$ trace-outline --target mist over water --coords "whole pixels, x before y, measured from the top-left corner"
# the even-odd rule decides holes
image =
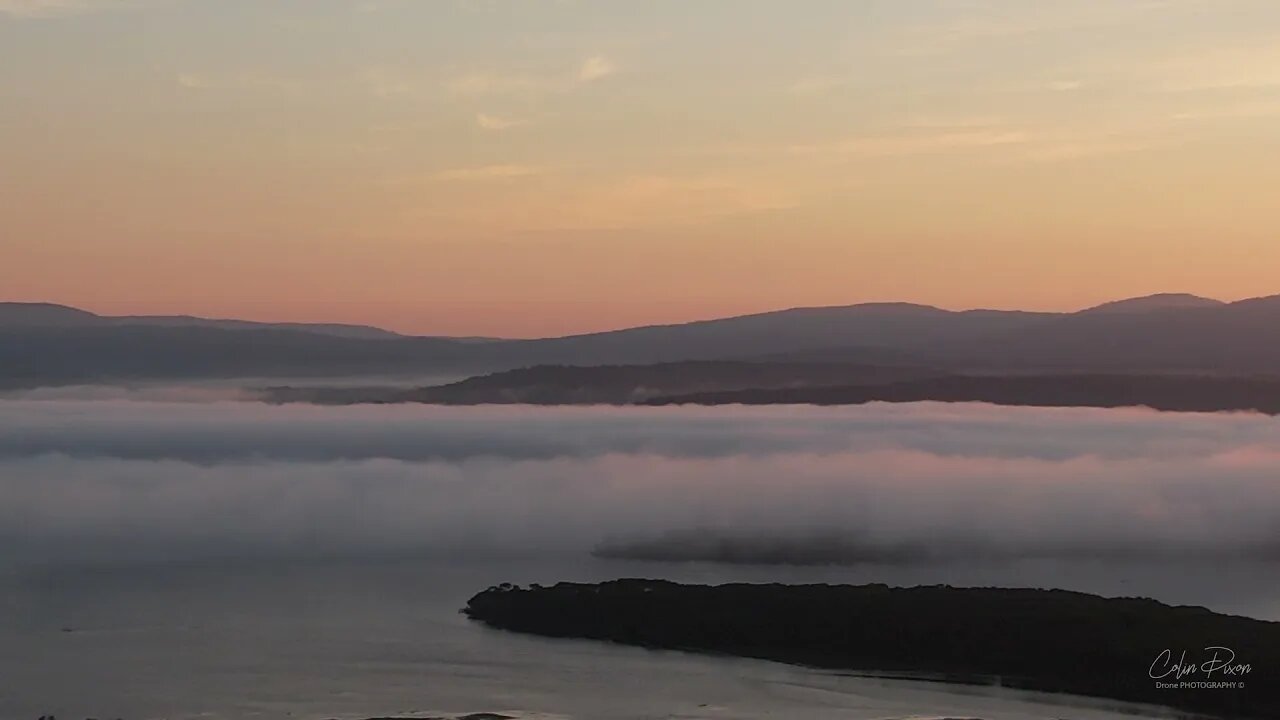
[[[600,546],[708,537],[803,548],[805,542],[844,544],[864,550],[869,561],[979,557],[1280,557],[1280,420],[1256,415],[1161,414],[1137,410],[1034,409],[942,404],[748,408],[318,407],[228,403],[182,404],[127,400],[0,402],[0,535],[14,551],[8,561],[129,563],[225,557],[584,557]],[[681,556],[678,541],[666,551]]]
[[[1109,595],[1142,595],[1268,619],[1280,619],[1280,599],[1270,578],[1280,520],[1280,423],[1269,417],[930,404],[847,407],[582,408],[381,406],[322,407],[217,401],[183,392],[144,395],[78,392],[0,401],[0,641],[0,717],[249,718],[361,718],[421,711],[448,716],[495,710],[516,716],[624,720],[644,717],[880,719],[918,717],[1071,718],[1170,717],[1169,713],[1003,690],[885,681],[783,666],[527,637],[488,630],[456,614],[469,596],[493,584],[660,577],[689,582],[826,582],[1060,587]],[[705,548],[727,545],[793,564],[646,562],[593,556],[602,547],[655,549],[667,560],[707,560]],[[848,551],[829,565],[821,555],[835,545]]]
[[[238,377],[195,379],[184,379],[180,381],[151,380],[121,381],[110,384],[79,384],[43,386],[31,388],[0,390],[0,401],[25,400],[58,401],[104,401],[109,400],[172,403],[207,403],[221,401],[252,401],[260,399],[264,388],[297,386],[310,388],[329,387],[388,389],[410,389],[451,383],[466,379],[469,374],[419,374],[409,375],[379,374],[375,375],[342,375],[319,377],[266,377],[254,378]]]

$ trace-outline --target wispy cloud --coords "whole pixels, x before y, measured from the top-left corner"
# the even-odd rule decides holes
[[[18,17],[47,17],[87,11],[103,3],[94,3],[87,0],[0,0],[0,14]]]
[[[547,89],[551,86],[545,77],[516,73],[502,73],[487,71],[473,71],[454,76],[446,81],[445,86],[451,92],[463,95],[475,95],[522,94]]]
[[[600,56],[593,56],[583,61],[579,67],[577,74],[579,82],[590,82],[611,75],[616,71],[616,67],[611,61],[604,57]]]
[[[1062,79],[1049,82],[1046,88],[1058,92],[1067,92],[1081,89],[1084,85],[1083,81],[1075,79]]]
[[[1026,144],[1033,138],[1028,133],[1016,130],[983,129],[938,133],[919,133],[855,137],[826,143],[792,145],[788,148],[790,152],[798,154],[829,154],[875,156],[911,155],[950,152],[976,148]]]
[[[562,208],[561,213],[568,225],[581,228],[620,228],[684,224],[722,217],[782,210],[796,206],[788,191],[770,181],[711,174],[687,175],[651,175],[626,176],[611,183],[588,189],[575,201]]]
[[[1206,6],[1205,0],[1136,0],[1132,2],[1115,2],[1111,0],[1076,0],[1064,3],[1034,3],[1022,2],[1000,3],[978,1],[953,4],[958,12],[948,19],[906,28],[891,46],[899,55],[933,55],[974,48],[996,42],[1008,42],[1056,33],[1120,26],[1145,21],[1155,16],[1182,11],[1195,11]]]
[[[416,86],[405,74],[395,69],[382,67],[375,67],[365,70],[363,80],[370,93],[379,98],[392,98],[413,96],[416,92]]]
[[[906,121],[905,125],[912,128],[933,129],[958,129],[981,128],[992,128],[1006,125],[1006,120],[1002,117],[991,115],[921,115],[912,117]]]
[[[1201,108],[1174,113],[1170,118],[1176,121],[1195,121],[1221,119],[1242,119],[1259,118],[1280,116],[1280,100],[1261,100],[1228,104],[1216,104]]]
[[[553,193],[525,198],[519,214],[529,226],[552,230],[613,230],[692,226],[738,216],[754,215],[793,208],[798,204],[792,189],[772,178],[709,173],[687,174],[664,174],[652,173],[608,178]]]
[[[544,174],[545,168],[536,166],[513,164],[496,164],[480,166],[448,169],[440,171],[432,175],[435,180],[500,180],[534,176]]]
[[[685,227],[737,216],[758,214],[792,208],[798,205],[794,189],[772,177],[703,173],[676,174],[640,173],[617,175],[595,175],[585,180],[579,173],[556,172],[556,168],[516,165],[497,165],[451,169],[435,173],[430,179],[437,183],[491,183],[494,192],[486,193],[483,203],[461,204],[442,199],[430,206],[417,202],[412,213],[439,225],[453,224],[496,231],[548,231],[611,230]],[[518,182],[537,175],[538,182]]]
[[[848,81],[844,78],[831,75],[814,75],[800,78],[790,85],[789,91],[798,95],[821,95],[832,91],[846,85]]]
[[[1141,151],[1152,147],[1152,143],[1144,140],[1120,138],[1116,139],[1075,139],[1051,140],[1029,147],[1024,155],[1024,159],[1035,162],[1055,162]]]
[[[470,71],[453,76],[445,82],[446,89],[456,94],[470,96],[503,95],[527,96],[569,92],[614,74],[618,67],[608,58],[601,56],[593,56],[585,59],[568,71],[540,73],[491,71]]]
[[[502,117],[485,113],[478,113],[476,116],[476,125],[484,130],[499,131],[521,126],[526,124],[530,121],[523,119]]]
[[[1170,92],[1189,92],[1207,90],[1242,90],[1280,87],[1280,35],[1272,41],[1264,44],[1211,49],[1196,53],[1186,53],[1154,63],[1140,70],[1158,90]]]
[[[250,90],[261,89],[283,91],[301,89],[301,82],[259,71],[246,71],[226,74],[206,74],[190,72],[180,73],[175,80],[181,88],[194,91],[205,90]]]
[[[7,16],[19,18],[46,18],[133,8],[156,3],[162,0],[0,0],[0,16]]]
[[[823,160],[839,162],[854,158],[867,159],[910,159],[922,156],[962,155],[968,159],[979,158],[1002,163],[1053,162],[1141,151],[1169,142],[1169,137],[1151,133],[1148,126],[1085,129],[1059,125],[1018,125],[998,115],[940,115],[911,116],[899,122],[897,131],[862,135],[811,143],[775,144],[730,144],[701,149],[700,155],[789,157],[805,166]],[[1259,105],[1237,109],[1240,113],[1250,112],[1259,115],[1280,111],[1280,105]]]

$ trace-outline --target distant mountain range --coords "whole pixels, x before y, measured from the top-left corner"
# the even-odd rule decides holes
[[[1254,375],[1280,373],[1280,296],[1226,303],[1190,295],[1168,294],[1117,301],[1074,313],[981,310],[953,311],[906,303],[875,303],[839,307],[799,308],[745,316],[544,339],[520,340],[404,336],[374,327],[332,324],[268,323],[173,316],[109,317],[54,304],[0,303],[0,386],[23,387],[54,384],[239,377],[317,377],[450,374],[471,375],[542,365],[598,366],[733,360],[769,364],[840,364],[887,368],[929,368],[948,373],[1111,373],[1190,372],[1205,374]]]
[[[1221,301],[1189,294],[1167,293],[1127,299],[1105,303],[1082,311],[1078,314],[1109,314],[1140,313],[1156,311],[1197,308],[1219,308],[1228,304]]]
[[[344,324],[272,323],[227,319],[213,319],[189,316],[104,316],[68,306],[46,303],[11,303],[0,303],[0,328],[60,327],[65,328],[92,328],[130,326],[159,327],[195,327],[231,330],[260,330],[264,329],[295,330],[333,336],[360,339],[391,339],[405,336],[391,331],[369,326]]]

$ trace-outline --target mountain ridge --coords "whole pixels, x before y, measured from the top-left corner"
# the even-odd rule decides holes
[[[513,342],[550,341],[595,337],[623,332],[642,331],[781,317],[789,318],[840,315],[853,313],[892,316],[1010,316],[1049,317],[1114,312],[1138,312],[1199,307],[1223,307],[1280,303],[1280,294],[1243,299],[1230,303],[1189,293],[1167,292],[1115,300],[1073,311],[1048,311],[986,308],[948,309],[928,304],[903,301],[873,301],[840,305],[797,306],[743,314],[696,319],[682,322],[656,323],[545,337],[509,339]],[[235,318],[218,318],[184,314],[104,315],[69,305],[45,301],[0,301],[0,326],[53,324],[49,320],[81,322],[85,324],[199,325],[237,329],[292,329],[339,333],[352,330],[351,337],[380,336],[404,338],[427,337],[490,341],[507,339],[476,336],[459,337],[407,334],[368,324],[346,323],[250,320]]]
[[[406,336],[364,326],[257,322],[168,316],[108,317],[49,303],[0,303],[0,386],[103,382],[122,379],[229,377],[338,377],[398,375],[474,375],[542,365],[638,365],[703,361],[741,361],[783,363],[839,363],[883,367],[928,367],[951,373],[1100,372],[1194,372],[1208,374],[1272,374],[1280,371],[1280,295],[1228,303],[1178,294],[1131,299],[1072,313],[977,309],[956,311],[908,303],[881,303],[789,309],[732,317],[549,338],[515,340]]]
[[[135,325],[169,327],[185,327],[196,326],[226,329],[287,329],[343,337],[367,339],[409,337],[380,327],[356,324],[338,323],[275,322],[244,320],[231,318],[211,318],[189,315],[131,315],[117,316],[103,315],[71,306],[47,302],[0,302],[0,327],[58,326],[62,327],[85,326]]]
[[[1120,313],[1148,312],[1201,307],[1221,307],[1229,304],[1222,301],[1187,293],[1159,293],[1150,295],[1112,301],[1081,310],[1077,314]]]

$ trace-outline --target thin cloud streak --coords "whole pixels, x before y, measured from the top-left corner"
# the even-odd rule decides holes
[[[438,180],[492,180],[511,179],[529,177],[544,174],[546,170],[542,167],[514,164],[500,164],[472,167],[447,169],[435,173],[432,177]]]
[[[1107,0],[1078,0],[1070,3],[979,2],[965,3],[956,7],[964,11],[946,20],[906,27],[889,46],[894,54],[909,56],[929,56],[972,50],[986,44],[1020,42],[1030,38],[1074,31],[1125,26],[1176,13],[1193,13],[1206,7],[1206,0],[1146,0],[1118,3]]]
[[[1212,91],[1244,91],[1280,88],[1280,35],[1266,43],[1252,46],[1210,49],[1194,53],[1187,53],[1152,64],[1140,70],[1138,74],[1148,77],[1155,89],[1166,92],[1181,93]]]
[[[1010,130],[983,130],[932,134],[911,134],[857,137],[828,143],[791,145],[789,151],[799,154],[833,154],[875,156],[888,156],[942,153],[978,148],[1027,144],[1033,137],[1026,132]]]
[[[585,83],[591,82],[611,75],[616,72],[616,66],[609,60],[601,56],[593,56],[583,61],[578,70],[577,76],[579,81]]]
[[[487,130],[499,131],[522,126],[528,124],[527,120],[512,118],[506,118],[485,113],[478,113],[476,116],[476,123],[478,127]]]
[[[0,0],[0,14],[18,18],[46,18],[133,8],[146,4],[145,0]]]
[[[248,71],[239,73],[214,75],[189,72],[179,73],[176,82],[181,88],[194,91],[209,90],[254,90],[299,91],[304,86],[298,81],[273,75],[262,71]]]
[[[445,88],[454,94],[473,97],[496,96],[533,96],[568,93],[613,75],[617,70],[616,65],[605,56],[593,56],[585,59],[569,72],[541,74],[520,72],[484,71],[471,71],[455,75],[445,81]]]

